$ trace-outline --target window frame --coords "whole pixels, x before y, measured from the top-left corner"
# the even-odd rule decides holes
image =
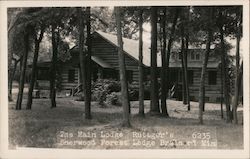
[[[217,71],[215,70],[209,70],[208,73],[208,85],[217,85]]]
[[[49,68],[44,67],[40,67],[36,70],[38,70],[37,73],[37,80],[50,80],[50,72]]]
[[[194,51],[191,51],[190,54],[190,60],[195,61],[195,55]]]
[[[197,60],[197,61],[201,59],[201,57],[199,53],[195,53],[195,60]],[[197,56],[198,55],[198,56]],[[198,58],[197,58],[198,57]]]
[[[187,70],[188,78],[188,83],[189,85],[193,85],[194,83],[194,70]],[[191,74],[192,76],[189,75]],[[191,73],[191,72],[192,72],[193,73]],[[190,79],[191,79],[191,80],[190,81]]]
[[[76,70],[74,69],[68,69],[68,82],[70,83],[75,82],[75,74]],[[72,73],[73,73],[73,74],[72,75]]]

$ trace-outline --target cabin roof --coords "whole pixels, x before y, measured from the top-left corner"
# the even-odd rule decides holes
[[[138,61],[139,61],[139,42],[140,41],[131,39],[125,38],[123,36],[123,48],[124,52]],[[107,33],[101,31],[97,31],[93,33],[94,35],[97,34],[110,43],[117,47],[118,47],[117,36],[113,34]],[[150,65],[151,46],[149,43],[145,42],[143,42],[143,63],[144,65],[149,67]],[[202,61],[195,61],[191,62],[192,61],[188,62],[188,67],[200,68],[202,65]],[[220,62],[216,61],[209,61],[207,67],[210,68],[217,68]],[[181,62],[179,61],[170,61],[169,66],[170,67],[181,67]],[[161,55],[159,51],[157,54],[157,66],[160,67],[161,67]],[[190,46],[190,49],[199,50],[203,50],[205,46],[201,46],[201,48],[193,46]],[[180,46],[179,48],[178,44],[174,43],[173,46],[173,51],[179,50]]]
[[[132,56],[134,59],[139,60],[139,42],[140,41],[131,39],[125,38],[123,38],[123,48],[124,52],[130,56]],[[110,43],[111,43],[115,46],[118,47],[117,36],[113,34],[107,33],[105,33],[101,31],[97,31],[93,33],[99,35],[104,39]],[[150,66],[150,44],[148,43],[143,42],[143,64],[147,66]],[[161,62],[159,57],[157,60],[158,65],[161,65]]]
[[[99,65],[103,68],[112,68],[112,66],[106,62],[104,61],[100,58],[96,56],[91,56],[92,61],[93,61]]]
[[[137,61],[139,61],[139,42],[140,41],[131,39],[125,38],[123,36],[123,49],[126,54]],[[117,36],[113,34],[100,31],[96,31],[93,33],[93,37],[98,36],[99,36],[106,41],[112,44],[113,46],[118,47]],[[143,42],[143,64],[148,67],[150,67],[150,58],[151,53],[150,44],[147,42]],[[91,59],[96,63],[102,67],[105,68],[112,68],[112,66],[108,63],[103,60],[99,57],[92,55]],[[220,62],[217,60],[211,57],[207,65],[208,68],[216,68],[219,66]],[[202,66],[202,62],[201,60],[199,61],[188,61],[188,67],[195,68],[201,68]],[[169,67],[181,67],[181,61],[177,61],[170,58]],[[50,63],[50,61],[45,61],[41,62],[38,62],[38,67],[49,67]],[[161,55],[159,51],[157,54],[157,66],[161,68]],[[173,51],[177,51],[179,50],[179,46],[174,43],[173,46]],[[74,46],[71,50],[71,52],[77,53],[78,46]],[[203,47],[200,48],[190,47],[190,49],[199,50],[203,50]]]
[[[187,63],[187,67],[190,68],[201,68],[202,66],[202,61],[190,61]],[[209,61],[207,64],[207,68],[218,68],[220,64],[220,62],[214,61]],[[182,66],[181,62],[173,62],[169,63],[169,66],[170,68],[175,67],[182,67]]]
[[[112,66],[98,57],[96,56],[91,56],[91,60],[98,64],[99,65],[103,68],[113,68]],[[43,68],[42,67],[46,68],[51,66],[51,61],[42,61],[44,62],[39,62],[37,63],[37,67]],[[62,61],[58,61],[59,63]],[[28,66],[31,67],[31,65]]]

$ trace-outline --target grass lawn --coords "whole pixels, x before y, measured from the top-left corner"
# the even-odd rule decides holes
[[[159,116],[150,116],[147,112],[145,118],[141,118],[136,115],[138,111],[138,102],[131,102],[131,120],[132,128],[127,128],[121,127],[122,115],[122,107],[113,106],[109,106],[105,108],[100,107],[96,102],[92,102],[92,120],[84,120],[84,102],[75,101],[70,98],[57,98],[57,108],[50,109],[50,103],[49,99],[34,99],[32,110],[25,110],[25,106],[26,100],[23,101],[23,110],[14,110],[15,102],[9,102],[9,147],[14,150],[16,146],[21,147],[57,148],[74,148],[83,149],[87,148],[94,149],[139,149],[143,148],[158,149],[243,149],[243,123],[237,125],[227,124],[220,116],[220,104],[206,104],[206,110],[204,113],[204,125],[198,125],[198,103],[191,101],[191,111],[187,111],[186,106],[183,106],[182,102],[169,100],[168,105],[170,118],[166,118]],[[145,101],[145,111],[148,112],[150,103],[149,101]],[[239,121],[242,121],[242,110],[239,113]]]

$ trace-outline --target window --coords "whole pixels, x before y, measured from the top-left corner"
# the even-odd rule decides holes
[[[110,79],[119,80],[119,70],[109,69],[104,69],[103,74],[103,79]]]
[[[182,53],[179,53],[179,60],[183,59],[182,58]]]
[[[200,60],[201,58],[201,53],[199,52],[197,52],[193,50],[191,50],[190,55],[190,59],[193,60]]]
[[[208,84],[211,85],[216,85],[217,83],[216,79],[217,81],[217,72],[215,71],[209,71],[208,74],[209,72],[208,77]]]
[[[126,70],[127,81],[130,82],[134,81],[133,80],[133,71],[131,70]]]
[[[198,53],[196,53],[196,60],[200,60],[200,54]]]
[[[49,80],[50,78],[50,73],[49,68],[38,68],[37,80]]]
[[[195,60],[195,56],[194,52],[191,52],[191,60]]]
[[[75,82],[75,70],[74,69],[70,69],[69,71],[68,69],[68,82]]]
[[[188,82],[189,84],[193,84],[193,80],[194,76],[193,78],[194,75],[193,70],[188,70]]]

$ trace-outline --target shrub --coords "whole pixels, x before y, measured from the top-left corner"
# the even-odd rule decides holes
[[[98,101],[100,105],[104,106],[106,104],[104,103],[115,105],[121,105],[121,89],[120,82],[112,79],[100,79],[93,83],[92,84],[92,100],[94,101]],[[129,99],[130,101],[134,101],[138,100],[139,96],[139,83],[137,82],[133,82],[128,85],[129,97]],[[144,99],[150,99],[150,82],[145,82],[144,85]]]
[[[139,96],[139,83],[137,82],[132,82],[132,83],[128,85],[129,93],[129,100],[134,101],[138,100]]]
[[[108,104],[119,106],[123,105],[122,104],[121,101],[122,103],[121,98],[121,93],[119,92],[112,92],[112,93],[107,95],[106,97],[106,101],[104,101]]]
[[[138,82],[134,82],[130,84],[129,87],[129,94],[130,100],[134,101],[139,99],[139,84]],[[144,99],[150,99],[150,81],[148,81],[144,83]]]
[[[120,92],[121,88],[120,87],[120,83],[117,81],[109,79],[100,79],[93,83],[92,92],[92,94],[93,100],[98,101],[100,105],[104,105],[104,101],[106,101],[107,95],[111,94],[113,92]]]

